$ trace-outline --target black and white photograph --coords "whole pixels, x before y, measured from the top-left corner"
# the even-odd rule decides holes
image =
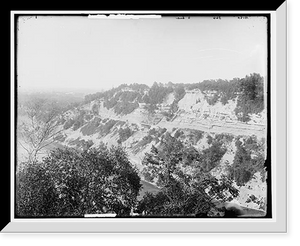
[[[15,16],[15,114],[16,124],[14,181],[14,217],[19,219],[42,218],[80,218],[93,220],[124,218],[132,219],[157,218],[217,219],[221,221],[227,218],[238,220],[246,218],[263,220],[272,218],[272,196],[271,181],[272,165],[270,143],[270,90],[272,86],[270,76],[270,16],[266,14],[192,14],[180,13],[122,14],[118,13],[100,14],[19,14]]]
[[[165,16],[157,18],[122,19],[122,15],[116,15],[114,19],[102,15],[86,16],[20,16],[18,20],[18,45],[17,49],[18,99],[16,193],[16,217],[92,217],[96,216],[181,217],[262,217],[266,215],[268,203],[267,188],[268,170],[266,165],[267,143],[267,23],[267,16]]]

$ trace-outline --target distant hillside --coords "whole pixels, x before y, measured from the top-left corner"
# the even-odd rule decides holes
[[[116,88],[104,92],[100,92],[93,94],[85,95],[85,104],[98,99],[103,100],[104,106],[108,109],[113,109],[116,114],[129,114],[139,107],[140,103],[146,104],[145,107],[150,113],[157,109],[170,94],[174,94],[174,99],[169,108],[165,114],[171,117],[178,111],[178,102],[183,98],[187,91],[199,90],[204,94],[208,104],[212,106],[219,102],[223,105],[227,104],[231,100],[237,100],[237,103],[235,113],[239,121],[246,122],[250,121],[250,115],[261,113],[264,108],[264,79],[258,74],[252,74],[241,79],[236,78],[230,81],[224,80],[205,80],[200,83],[192,84],[172,84],[174,83],[163,84],[155,82],[150,88],[146,85],[134,84],[129,85],[123,84]]]
[[[70,92],[25,92],[21,90],[22,91],[18,91],[18,95],[17,99],[19,109],[21,114],[22,114],[22,109],[29,103],[33,100],[40,99],[47,100],[48,105],[49,104],[56,105],[61,111],[65,111],[73,108],[80,105],[84,100],[84,95],[83,93],[68,91]]]

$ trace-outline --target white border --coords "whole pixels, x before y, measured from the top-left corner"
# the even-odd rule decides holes
[[[10,107],[11,112],[10,116],[11,128],[11,139],[10,143],[11,155],[10,161],[11,159],[10,168],[11,166],[10,177],[11,185],[10,187],[11,193],[10,199],[11,209],[10,214],[11,222],[13,221],[14,215],[14,206],[11,204],[14,204],[14,194],[15,186],[14,188],[15,172],[15,162],[14,164],[16,151],[15,146],[15,138],[16,134],[15,129],[15,125],[16,121],[15,116],[15,96],[16,98],[15,91],[15,71],[14,73],[15,65],[15,54],[14,43],[15,39],[14,26],[14,17],[12,13],[11,14],[11,77],[10,90],[11,94],[10,101],[11,109]]]
[[[240,232],[287,232],[286,209],[286,127],[286,49],[286,13],[287,3],[285,2],[275,11],[179,11],[183,14],[203,13],[212,14],[224,13],[229,14],[254,14],[252,13],[262,14],[271,13],[271,52],[272,56],[271,65],[271,119],[272,171],[272,208],[273,219],[240,219],[236,220],[228,219],[214,219],[182,218],[178,219],[142,218],[87,219],[14,219],[14,195],[11,196],[11,222],[1,232],[48,232],[77,233],[81,232],[88,233],[98,232],[109,233],[138,233],[150,232],[155,233],[175,233],[179,232],[190,233],[197,233],[202,232],[207,233]],[[112,14],[121,13],[134,14],[153,14],[153,11],[11,11],[11,42],[14,43],[14,14]],[[14,45],[11,45],[11,121],[14,126]],[[13,195],[14,187],[14,141],[11,141],[11,189]],[[155,11],[155,14],[174,13],[178,14],[178,11]],[[14,140],[14,127],[12,127],[11,134],[11,139]]]
[[[271,38],[270,44],[271,46],[270,51],[272,56],[271,63],[271,93],[270,99],[271,107],[271,146],[273,147],[275,146],[277,141],[277,137],[275,131],[276,127],[277,129],[277,124],[276,120],[277,112],[276,110],[277,106],[276,95],[275,97],[277,89],[276,84],[277,84],[276,73],[276,66],[277,65],[272,62],[277,60],[276,51],[276,40],[275,38]],[[276,192],[277,186],[275,180],[277,172],[277,166],[276,155],[276,151],[271,151],[271,161],[272,183],[271,181],[272,189],[272,215],[275,221],[277,213],[275,213],[275,212],[277,208],[276,203]],[[276,36],[276,13],[271,13],[271,27],[270,25],[272,35]]]

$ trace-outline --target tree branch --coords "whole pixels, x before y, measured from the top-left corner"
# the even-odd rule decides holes
[[[19,140],[18,142],[21,146],[22,148],[23,146],[24,150],[28,152],[29,155],[30,151],[26,148],[25,147]]]

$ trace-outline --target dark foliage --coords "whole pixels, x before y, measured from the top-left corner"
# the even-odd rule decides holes
[[[154,111],[158,109],[158,108],[156,104],[146,104],[145,108],[148,112],[148,113],[153,114],[156,112]]]
[[[85,120],[86,116],[86,112],[83,110],[81,110],[77,116],[73,118],[68,119],[65,123],[64,126],[64,128],[65,130],[70,128],[71,126],[74,131],[78,129],[85,124],[86,118]]]
[[[174,91],[172,87],[170,87],[164,86],[164,85],[160,83],[154,82],[152,86],[148,92],[148,101],[144,101],[145,103],[154,104],[161,104],[167,95]]]
[[[139,103],[137,102],[132,102],[134,103],[130,102],[122,101],[123,102],[119,102],[115,105],[114,110],[114,112],[117,114],[122,114],[124,115],[132,113],[133,111],[139,107]]]
[[[119,142],[121,143],[125,141],[130,137],[131,137],[134,132],[133,130],[132,130],[128,127],[124,128],[125,129],[121,128],[120,127],[118,134],[119,132]]]
[[[143,147],[149,144],[153,141],[153,137],[151,135],[147,135],[145,136],[134,146],[133,151],[134,153],[138,153]]]
[[[86,140],[77,138],[77,139],[71,141],[68,143],[76,148],[76,149],[81,150],[87,150],[95,143],[91,140]]]
[[[135,206],[140,187],[140,179],[136,171],[132,166],[128,159],[126,154],[123,149],[114,147],[109,149],[103,145],[98,149],[93,148],[82,152],[72,149],[57,149],[40,163],[28,163],[23,169],[18,171],[16,175],[16,214],[20,217],[81,217],[89,213],[104,213],[111,210],[119,215],[124,215],[125,210],[128,216],[130,209]]]
[[[70,120],[67,120],[64,124],[63,128],[66,130],[73,126],[73,125],[75,122],[76,121],[72,119],[68,119]]]
[[[184,135],[184,132],[181,130],[179,129],[175,132],[174,137],[175,138],[177,139],[180,138],[180,136]]]
[[[207,135],[207,144],[211,145],[213,141],[213,137],[212,139],[211,135]]]
[[[99,113],[99,105],[95,103],[94,105],[93,103],[92,110],[92,111],[94,115],[98,115]]]
[[[265,174],[265,170],[264,165],[265,161],[263,153],[264,153],[264,148],[263,144],[257,141],[256,137],[250,137],[246,139],[243,144],[239,139],[236,142],[237,151],[234,158],[233,165],[229,169],[229,173],[239,186],[245,185],[247,182],[251,180],[253,176],[256,172],[260,172],[264,178]]]
[[[110,132],[113,127],[118,121],[110,119],[110,121],[109,119],[106,123],[105,121],[105,124],[100,127],[100,134],[101,136],[105,136]]]
[[[232,186],[232,181],[224,176],[219,180],[211,176],[210,173],[204,172],[199,167],[199,162],[204,159],[205,154],[199,153],[196,149],[191,146],[187,147],[179,140],[166,133],[163,137],[162,141],[157,148],[153,146],[150,153],[146,153],[145,157],[143,161],[144,168],[143,172],[146,178],[150,181],[156,180],[156,183],[162,190],[156,194],[147,193],[139,203],[137,210],[144,213],[147,216],[179,216],[201,214],[207,214],[215,206],[213,202],[215,199],[224,201],[228,198],[224,194],[225,191],[229,192],[234,197],[238,195],[238,191]],[[212,158],[216,161],[219,157],[212,154],[216,147],[212,147],[206,155]],[[181,165],[187,165],[193,168],[193,172],[188,174],[182,169]]]
[[[222,143],[215,141],[214,141],[210,147],[202,151],[199,157],[199,165],[200,169],[204,172],[208,172],[217,166],[220,162],[220,161],[227,150],[223,147]]]
[[[101,118],[99,117],[95,117],[94,119],[90,121],[81,128],[81,131],[83,135],[90,135],[95,134],[95,133],[100,131],[101,128],[98,126],[101,126]]]
[[[238,89],[239,89],[239,95],[235,112],[237,116],[240,121],[246,122],[250,120],[249,114],[256,114],[261,112],[264,108],[264,82],[263,77],[262,77],[258,74],[253,73],[249,76],[247,76],[240,81]]]

